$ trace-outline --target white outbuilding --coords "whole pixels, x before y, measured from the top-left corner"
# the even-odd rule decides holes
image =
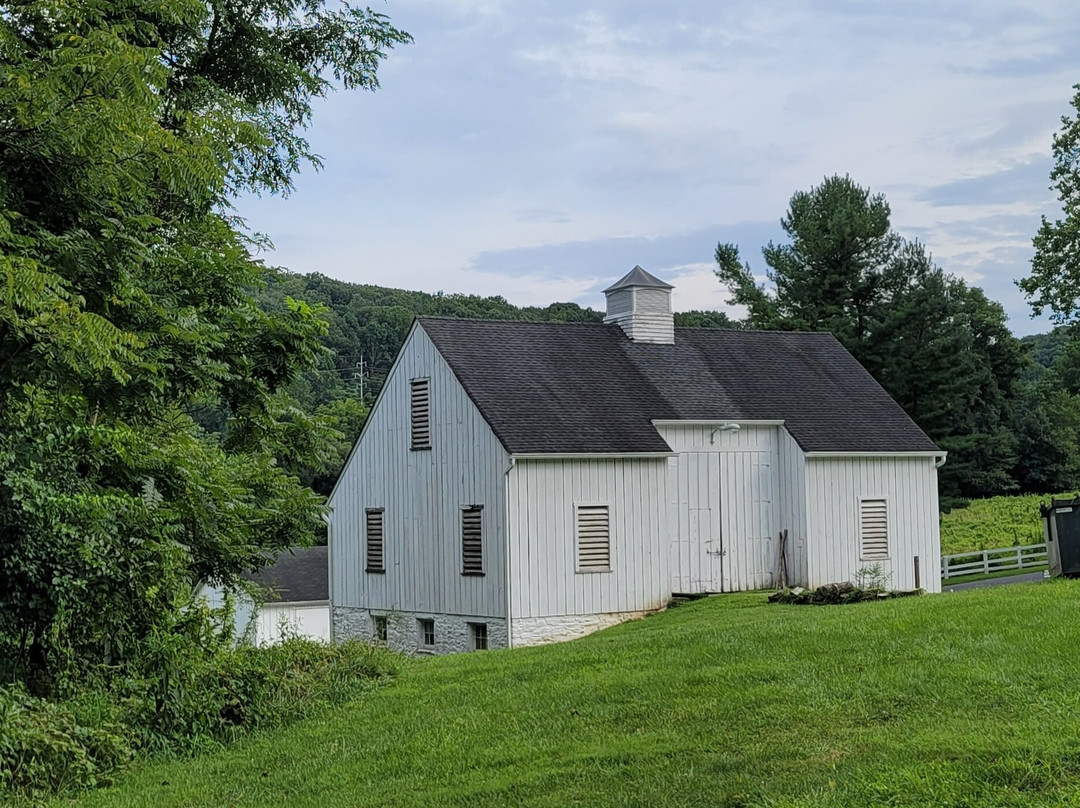
[[[533,644],[566,639],[662,608],[674,594],[730,592],[790,585],[813,586],[852,579],[859,570],[879,564],[894,588],[940,590],[937,470],[945,456],[831,334],[674,328],[669,286],[637,267],[608,290],[605,324],[504,322],[421,317],[414,324],[330,499],[330,591],[334,637],[373,637],[407,650],[436,653]]]
[[[279,643],[284,636],[296,636],[326,642],[331,640],[330,603],[328,589],[328,548],[324,546],[290,548],[278,556],[272,564],[256,573],[246,576],[260,594],[258,603],[241,590],[233,593],[233,626],[236,637],[259,646]],[[198,591],[211,608],[222,608],[225,603],[225,592],[220,586],[203,584]]]

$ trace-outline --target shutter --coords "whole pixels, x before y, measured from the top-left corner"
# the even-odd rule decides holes
[[[610,547],[609,508],[605,505],[582,505],[577,508],[578,565],[579,571],[610,570]]]
[[[477,506],[462,509],[462,528],[463,574],[483,574],[482,531],[482,507]]]
[[[382,509],[371,509],[366,511],[365,529],[366,535],[366,572],[384,572],[384,546],[383,513]]]
[[[860,556],[864,559],[885,559],[889,557],[889,550],[887,516],[887,504],[885,499],[870,499],[861,501],[860,515],[861,521],[861,539]]]
[[[416,379],[411,381],[410,388],[411,449],[416,450],[431,449],[430,408],[430,379]]]

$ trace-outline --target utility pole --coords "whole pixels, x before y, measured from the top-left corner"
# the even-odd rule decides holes
[[[358,383],[361,403],[364,401],[364,373],[365,363],[362,356],[356,364],[357,369],[354,373],[354,380]]]

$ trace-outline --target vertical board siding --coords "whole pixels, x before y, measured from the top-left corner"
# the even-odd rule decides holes
[[[940,548],[937,473],[933,458],[877,458],[811,458],[806,461],[808,501],[808,586],[817,586],[831,582],[852,580],[859,569],[879,563],[891,578],[891,587],[904,590],[914,588],[914,558],[919,555],[923,588],[931,592],[940,592]],[[885,499],[888,530],[888,559],[860,559],[860,503],[861,499]]]
[[[668,566],[670,541],[666,508],[666,459],[519,460],[509,474],[510,518],[511,618],[532,618],[642,611],[663,607],[671,593]],[[610,572],[578,572],[576,538],[577,505],[608,505]]]
[[[668,462],[668,517],[671,542],[671,590],[686,593],[747,590],[772,586],[775,580],[781,512],[778,447],[779,427],[743,425],[738,431],[720,431],[715,426],[695,424],[661,425],[657,429],[679,457]]]
[[[808,586],[808,537],[806,494],[807,487],[805,455],[794,439],[782,426],[779,430],[779,519],[778,530],[788,530],[787,550],[788,578],[790,586]]]
[[[283,627],[288,636],[296,635],[306,638],[326,642],[330,642],[330,607],[326,605],[311,606],[269,603],[263,605],[257,614],[256,641],[259,646],[276,644],[282,641]]]
[[[331,500],[330,533],[332,540],[331,588],[335,606],[491,617],[506,617],[504,474],[510,458],[421,327],[415,325],[394,366]],[[462,576],[461,508],[470,505],[484,505],[482,544],[485,576]],[[430,377],[430,450],[410,450],[410,380]],[[383,575],[364,572],[364,517],[367,508],[383,508]]]

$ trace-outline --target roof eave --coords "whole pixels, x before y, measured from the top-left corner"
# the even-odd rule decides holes
[[[894,458],[902,457],[911,458],[946,458],[947,452],[939,450],[900,451],[808,451],[804,453],[806,458],[810,459],[869,458],[881,457]]]
[[[678,456],[677,452],[668,451],[666,452],[544,452],[512,453],[510,457],[512,461],[531,460],[584,460],[607,459],[664,459]]]

